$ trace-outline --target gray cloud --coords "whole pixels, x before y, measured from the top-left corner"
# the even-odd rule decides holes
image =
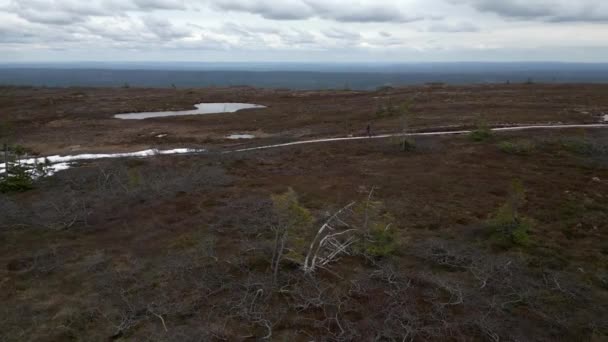
[[[460,22],[455,24],[447,23],[436,23],[427,28],[426,32],[434,32],[439,33],[443,32],[450,33],[477,32],[480,32],[480,28],[472,23],[468,22]]]
[[[133,0],[133,9],[136,10],[148,11],[153,10],[183,10],[187,8],[185,0]],[[117,1],[115,0],[105,0],[108,1]]]
[[[52,24],[45,24],[33,23],[21,18],[15,17],[6,17],[0,19],[0,49],[2,44],[8,44],[35,45],[51,47],[57,43],[74,42],[79,41],[81,33],[86,32],[80,25],[68,26],[59,26]]]
[[[218,0],[214,1],[210,1],[212,7],[222,10],[228,11],[245,12],[259,15],[267,19],[280,20],[294,20],[310,18],[313,14],[311,8],[306,4],[298,0],[292,0],[272,1],[268,0],[264,1],[244,0]]]
[[[422,20],[423,16],[407,16],[398,8],[391,3],[374,3],[365,5],[360,3],[347,3],[338,1],[324,0],[305,0],[306,3],[313,8],[317,16],[326,19],[342,22],[356,22],[369,23],[392,22],[410,22]]]
[[[448,0],[453,3],[467,4],[482,12],[490,12],[505,17],[519,19],[536,20],[536,19],[553,22],[585,22],[608,21],[608,3],[604,0],[537,0],[533,1],[527,0]]]
[[[143,18],[143,22],[148,31],[154,34],[159,38],[164,41],[185,38],[191,36],[191,32],[186,29],[177,27],[172,24],[168,19],[164,18],[152,17],[148,16]]]
[[[56,25],[68,25],[85,21],[90,17],[99,16],[120,16],[125,14],[130,11],[148,12],[158,10],[182,10],[186,8],[184,0],[72,0],[11,0],[6,7],[8,11],[15,14],[28,21],[36,23]]]
[[[127,55],[108,51],[136,51],[133,58],[180,59],[185,55],[197,60],[213,56],[220,60],[250,60],[256,56],[274,60],[281,58],[304,60],[311,58],[334,60],[340,53],[345,59],[378,58],[399,60],[442,53],[445,58],[467,58],[484,55],[485,51],[499,59],[511,58],[524,59],[536,51],[545,58],[568,60],[574,58],[605,61],[606,57],[597,51],[604,51],[608,34],[608,0],[325,0],[0,0],[0,59],[42,59],[46,56],[68,59],[90,58],[95,59],[102,55],[119,60]],[[460,32],[456,40],[445,33]],[[520,55],[504,54],[519,48]],[[541,51],[561,51],[561,56]],[[460,50],[460,55],[450,54]],[[207,52],[198,55],[197,50]]]
[[[288,31],[282,32],[280,35],[281,40],[285,43],[289,45],[299,45],[297,46],[306,45],[312,45],[318,42],[316,36],[306,31],[295,29],[293,29]]]
[[[45,24],[56,25],[68,25],[84,21],[87,18],[77,14],[67,12],[51,11],[46,11],[31,9],[24,9],[18,12],[18,14],[20,17],[30,22]]]
[[[400,22],[403,23],[417,21],[424,19],[421,17],[407,17],[398,12],[392,12],[389,10],[376,9],[375,11],[353,11],[345,13],[334,13],[322,16],[323,18],[335,20],[341,22],[349,22],[354,23],[358,22],[363,23],[396,22]]]
[[[7,26],[2,25],[0,28],[0,43],[12,44],[33,43],[38,41],[39,37],[36,33],[23,27]]]
[[[343,40],[358,40],[362,38],[361,34],[357,32],[353,32],[341,29],[336,28],[332,28],[334,29],[323,31],[324,35],[329,38]]]
[[[410,22],[424,19],[420,16],[406,16],[400,9],[389,3],[377,4],[368,4],[331,0],[284,0],[280,1],[266,0],[216,0],[214,1],[207,1],[215,8],[228,11],[244,12],[259,15],[266,19],[281,20],[301,20],[313,18],[318,18],[348,23],[353,22],[371,23],[390,22]]]

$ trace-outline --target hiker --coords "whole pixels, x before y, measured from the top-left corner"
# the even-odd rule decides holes
[[[367,131],[368,138],[369,136],[371,139],[372,135],[371,128],[371,124],[368,123],[366,131]]]

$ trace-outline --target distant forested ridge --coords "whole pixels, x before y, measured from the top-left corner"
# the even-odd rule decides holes
[[[371,64],[257,63],[248,64],[244,63],[89,63],[31,64],[0,64],[0,84],[62,87],[75,86],[104,86],[116,87],[128,85],[135,87],[186,87],[229,86],[244,85],[269,88],[315,89],[340,89],[371,90],[383,86],[409,85],[431,83],[462,84],[497,83],[522,83],[527,82],[550,83],[608,83],[608,64],[558,63],[429,63],[407,64]]]

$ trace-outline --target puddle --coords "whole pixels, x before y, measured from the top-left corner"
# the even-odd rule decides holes
[[[102,154],[85,154],[62,156],[56,155],[44,157],[23,159],[19,160],[19,163],[23,165],[34,165],[47,163],[49,168],[49,176],[56,172],[68,169],[71,167],[70,163],[78,161],[104,159],[113,158],[140,157],[148,157],[158,155],[186,154],[191,153],[205,152],[207,150],[201,149],[196,149],[181,148],[177,149],[165,150],[151,149],[134,152]],[[0,174],[5,173],[6,167],[4,163],[0,163]]]
[[[195,105],[196,109],[193,110],[177,111],[147,112],[117,114],[113,118],[135,120],[140,120],[149,118],[168,117],[174,116],[197,115],[211,114],[230,113],[245,109],[262,108],[267,108],[264,106],[255,104],[239,103],[203,103]]]
[[[248,134],[233,134],[226,137],[228,139],[234,140],[245,139],[254,139],[255,137],[254,135]]]

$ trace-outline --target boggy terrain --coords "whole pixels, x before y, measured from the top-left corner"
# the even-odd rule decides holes
[[[41,154],[122,151],[153,147],[191,147],[211,150],[205,154],[91,161],[36,181],[34,190],[0,195],[0,341],[134,341],[283,340],[306,341],[605,341],[608,337],[608,128],[488,132],[482,125],[545,123],[599,123],[608,111],[608,87],[585,85],[503,85],[499,86],[444,87],[434,86],[391,89],[375,92],[301,92],[242,88],[194,90],[2,88],[0,107],[6,128],[4,138]],[[369,121],[376,133],[479,126],[473,134],[334,142],[237,153],[215,153],[232,149],[307,138],[363,134]],[[197,102],[232,102],[260,103],[270,108],[228,114],[133,121],[114,120],[111,115],[122,112],[185,109]],[[252,132],[262,138],[237,142],[224,139],[226,134]]]
[[[246,88],[162,89],[114,88],[22,88],[0,87],[0,116],[16,142],[42,154],[125,151],[149,148],[196,147],[202,148],[225,147],[235,143],[224,139],[227,135],[238,133],[250,133],[260,137],[253,144],[260,145],[305,138],[356,135],[364,133],[369,123],[374,133],[397,132],[404,130],[404,117],[409,130],[428,130],[443,127],[473,127],[481,118],[489,125],[549,123],[597,123],[608,111],[608,85],[508,85],[452,86],[430,85],[399,88],[388,88],[375,92],[337,91],[299,91]],[[269,107],[227,114],[175,117],[140,120],[121,120],[113,118],[114,114],[124,113],[194,109],[194,104],[205,102],[238,102],[258,104]]]

